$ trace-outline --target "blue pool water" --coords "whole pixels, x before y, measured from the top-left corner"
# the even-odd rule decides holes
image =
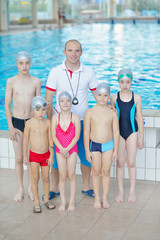
[[[111,87],[111,93],[115,93],[120,89],[117,80],[117,73],[120,68],[127,67],[133,70],[134,78],[132,89],[134,92],[141,95],[143,108],[160,109],[160,25],[153,23],[148,24],[142,23],[134,25],[130,23],[124,24],[117,24],[113,25],[100,23],[98,24],[71,26],[63,28],[44,31],[29,32],[10,35],[0,37],[0,122],[0,129],[3,130],[8,129],[7,123],[4,110],[5,90],[6,82],[8,78],[17,74],[17,70],[15,62],[15,58],[18,51],[26,50],[31,53],[32,60],[31,75],[41,78],[42,90],[42,95],[45,96],[45,88],[47,77],[51,68],[56,66],[64,60],[63,48],[66,41],[73,38],[77,39],[82,43],[83,49],[83,54],[81,59],[84,63],[93,67],[99,81],[107,81]],[[95,104],[93,97],[89,93],[89,107]]]

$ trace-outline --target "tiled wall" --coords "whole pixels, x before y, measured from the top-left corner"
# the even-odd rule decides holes
[[[141,150],[138,150],[137,155],[136,161],[137,167],[137,179],[145,180],[149,180],[160,181],[160,111],[158,110],[143,110],[144,122],[145,130],[144,134],[145,138],[145,148]],[[14,157],[14,152],[13,148],[12,143],[8,136],[8,131],[0,131],[0,168],[9,168],[13,169],[15,168]],[[112,164],[111,173],[111,177],[116,177],[116,164],[114,163]],[[78,160],[76,170],[76,174],[81,174],[80,167],[80,162],[78,158]],[[128,178],[128,169],[126,165],[125,170],[125,178]],[[23,169],[26,169],[25,165]]]

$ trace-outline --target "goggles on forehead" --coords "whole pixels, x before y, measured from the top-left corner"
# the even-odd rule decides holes
[[[133,77],[129,74],[121,74],[120,76],[119,74],[118,80],[124,78],[126,75],[126,77],[131,79],[131,81]]]
[[[36,104],[35,108],[40,109],[38,108],[45,107],[46,108],[47,107],[47,103],[43,103],[42,105],[40,104]]]

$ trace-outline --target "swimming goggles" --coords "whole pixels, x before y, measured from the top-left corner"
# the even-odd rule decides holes
[[[129,74],[121,74],[120,76],[119,74],[118,80],[124,78],[126,75],[126,77],[131,79],[132,81],[133,77]]]
[[[47,103],[43,103],[42,105],[40,104],[36,104],[35,108],[40,109],[38,108],[45,107],[46,108],[47,107]]]

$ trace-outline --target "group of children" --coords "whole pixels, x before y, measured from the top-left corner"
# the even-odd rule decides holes
[[[128,202],[136,202],[135,190],[136,172],[136,156],[137,148],[142,149],[144,144],[143,139],[143,124],[141,98],[130,90],[133,77],[131,70],[124,68],[118,74],[118,79],[120,86],[120,91],[111,97],[111,104],[117,111],[113,110],[108,104],[110,96],[110,86],[105,82],[98,84],[95,95],[96,101],[96,105],[86,111],[84,119],[84,142],[87,160],[92,164],[92,183],[95,197],[94,208],[98,209],[102,208],[109,208],[108,196],[110,181],[110,171],[112,163],[117,161],[117,179],[119,192],[115,201],[122,202],[124,197],[123,180],[125,162],[127,162],[129,171],[130,183],[130,190]],[[49,166],[53,165],[54,144],[58,164],[60,180],[59,185],[60,189],[61,203],[59,209],[62,213],[66,208],[66,181],[68,176],[70,184],[70,197],[68,211],[75,210],[76,179],[75,174],[78,148],[77,144],[80,134],[80,120],[78,115],[71,112],[72,98],[68,92],[64,91],[59,95],[59,103],[61,112],[53,115],[51,123],[45,116],[47,108],[47,101],[41,96],[37,96],[33,98],[32,103],[33,117],[26,122],[24,133],[23,148],[23,160],[26,164],[28,144],[30,143],[30,156],[29,160],[31,165],[32,179],[32,188],[34,199],[34,206],[33,211],[37,213],[42,212],[38,195],[39,165],[41,166],[41,171],[43,183],[44,195],[44,200],[45,206],[49,209],[54,209],[55,205],[49,199]],[[102,174],[102,203],[100,195],[100,178]]]
[[[5,101],[5,108],[9,129],[10,139],[12,140],[15,153],[15,162],[16,174],[18,182],[18,192],[14,198],[15,201],[21,202],[24,196],[23,177],[23,170],[22,157],[23,163],[31,167],[31,175],[29,171],[29,178],[28,195],[34,202],[33,213],[41,213],[42,211],[38,194],[38,184],[40,176],[39,169],[41,165],[41,174],[44,194],[43,198],[45,207],[50,210],[56,207],[49,198],[50,181],[49,180],[49,172],[50,168],[53,164],[55,153],[57,158],[59,173],[59,184],[61,200],[59,211],[64,212],[66,208],[66,182],[68,177],[70,184],[70,197],[68,211],[75,211],[76,178],[75,174],[78,150],[77,141],[79,140],[81,127],[79,115],[71,112],[71,108],[73,100],[70,94],[66,91],[62,91],[59,96],[59,100],[60,112],[53,115],[51,121],[45,117],[48,103],[40,94],[40,80],[30,75],[29,72],[31,61],[29,54],[26,52],[19,52],[16,60],[19,73],[14,77],[8,79],[7,83]],[[116,174],[118,186],[118,194],[115,200],[122,203],[124,199],[124,193],[123,180],[125,164],[127,162],[129,171],[130,185],[130,190],[128,198],[128,202],[132,203],[136,201],[135,187],[136,179],[136,158],[137,148],[142,149],[144,145],[144,135],[141,97],[131,91],[131,86],[133,78],[132,72],[129,69],[125,68],[118,72],[118,79],[120,87],[120,91],[112,96],[110,100],[111,105],[108,105],[110,94],[110,86],[105,82],[99,83],[95,92],[96,105],[86,111],[84,118],[84,142],[86,157],[91,164],[92,168],[92,182],[95,200],[94,204],[94,208],[98,209],[102,208],[109,208],[108,195],[110,183],[110,171],[112,162],[117,162],[116,170]],[[102,175],[102,202],[100,195],[100,179]],[[13,116],[11,116],[11,99],[13,96]],[[30,163],[28,165],[28,154]]]

